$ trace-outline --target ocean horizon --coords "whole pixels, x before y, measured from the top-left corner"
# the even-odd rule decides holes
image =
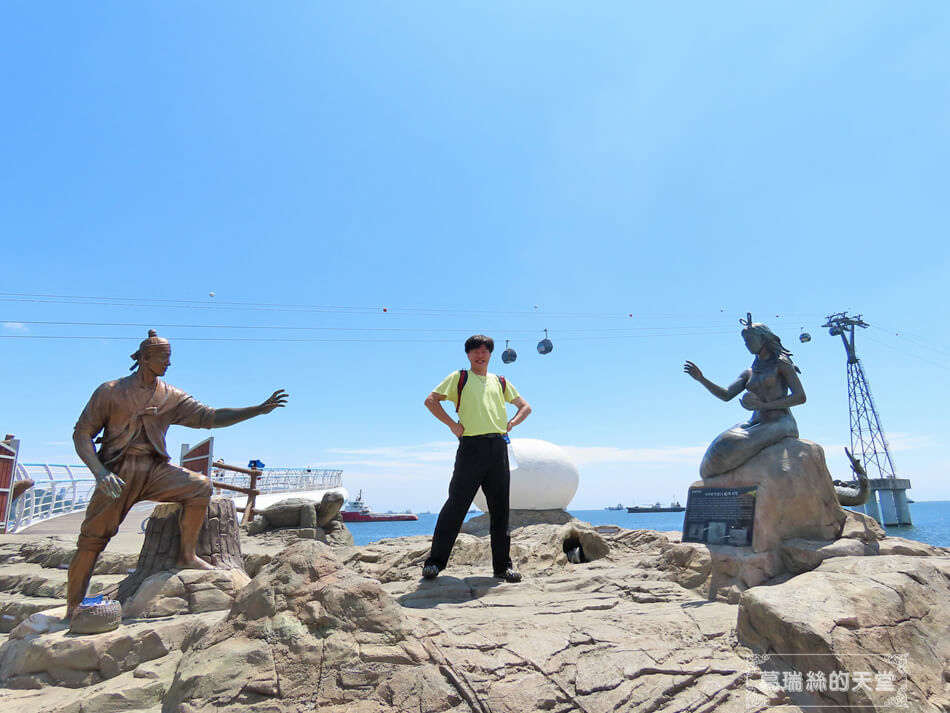
[[[917,501],[909,505],[913,526],[907,527],[886,527],[887,534],[941,547],[950,547],[950,501]],[[645,529],[659,531],[682,531],[684,513],[628,513],[624,511],[602,509],[596,510],[584,510],[568,508],[568,512],[576,518],[595,526],[604,525],[614,525],[627,529]],[[348,522],[347,526],[354,538],[354,544],[360,546],[386,539],[417,535],[432,536],[438,513],[417,513],[418,521],[356,522]],[[480,510],[469,514],[466,519],[480,515]]]

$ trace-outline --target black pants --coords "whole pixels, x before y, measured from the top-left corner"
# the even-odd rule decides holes
[[[510,478],[507,444],[500,434],[496,437],[462,437],[457,451],[453,475],[449,487],[448,499],[440,511],[433,536],[430,555],[425,564],[434,564],[441,570],[445,568],[466,514],[479,487],[483,490],[489,510],[493,573],[501,573],[512,566],[510,558],[510,538],[508,533]]]

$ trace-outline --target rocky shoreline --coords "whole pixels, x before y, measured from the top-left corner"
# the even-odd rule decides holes
[[[56,629],[38,634],[44,615],[30,612],[60,604],[73,538],[0,538],[0,579],[4,622],[22,621],[0,645],[0,702],[5,713],[205,712],[388,711],[465,712],[586,711],[704,712],[809,711],[863,705],[863,710],[889,710],[902,694],[913,711],[950,711],[950,551],[883,535],[865,518],[849,515],[850,524],[837,542],[790,542],[783,555],[791,571],[758,586],[718,588],[713,581],[725,554],[718,548],[679,542],[679,534],[594,526],[579,522],[526,525],[513,532],[511,555],[526,579],[510,585],[489,577],[489,539],[462,533],[447,570],[432,583],[418,577],[430,540],[421,536],[386,540],[363,547],[333,547],[288,531],[241,539],[249,584],[211,572],[170,573],[155,589],[152,609],[106,634],[78,637]],[[809,671],[871,671],[884,676],[886,665],[902,666],[890,697],[865,689],[813,691],[778,685],[807,665]],[[134,564],[137,552],[106,552],[98,566],[93,587],[113,586]],[[573,563],[567,553],[579,546],[584,561]]]

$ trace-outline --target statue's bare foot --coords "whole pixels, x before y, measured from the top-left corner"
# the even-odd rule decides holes
[[[190,557],[180,556],[175,564],[178,569],[197,569],[212,570],[217,569],[213,565],[200,558],[195,555]]]

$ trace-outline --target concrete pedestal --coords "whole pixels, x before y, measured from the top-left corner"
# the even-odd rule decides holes
[[[871,493],[863,511],[885,526],[911,526],[912,522],[907,500],[906,492],[911,486],[909,479],[890,478],[870,479]]]

